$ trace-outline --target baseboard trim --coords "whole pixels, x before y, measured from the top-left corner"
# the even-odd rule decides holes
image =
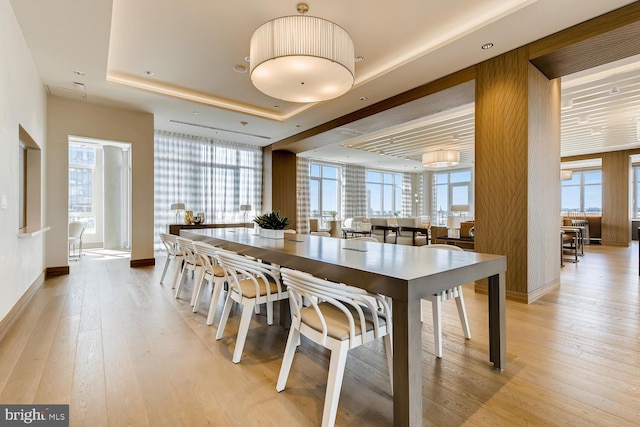
[[[26,307],[36,293],[45,281],[45,271],[43,271],[22,296],[8,313],[0,322],[0,341],[1,341]]]
[[[154,266],[155,264],[155,258],[146,258],[148,259],[144,259],[130,260],[130,268],[144,267],[147,266]]]
[[[56,277],[57,276],[68,275],[70,272],[70,268],[67,264],[67,266],[52,267],[48,267],[46,270],[46,278]]]
[[[506,293],[506,299],[508,300],[526,304],[531,304],[543,296],[554,290],[560,286],[560,279],[556,279],[529,293],[524,293],[507,290]],[[487,295],[488,293],[488,286],[485,284],[475,283],[475,292],[480,294]]]

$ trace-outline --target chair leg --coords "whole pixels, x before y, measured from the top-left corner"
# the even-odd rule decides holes
[[[190,302],[190,306],[195,306],[198,295],[201,289],[204,275],[204,268],[200,266],[196,266],[193,271],[194,275],[194,285]],[[196,311],[198,310],[194,310],[194,312]]]
[[[296,349],[300,334],[298,329],[292,326],[290,330],[285,349],[282,363],[276,387],[276,391],[280,392],[285,389],[287,380],[289,375]]]
[[[198,284],[197,289],[194,286],[195,300],[193,306],[192,312],[197,312],[200,303],[205,289],[206,288],[209,281],[203,277],[199,280]]]
[[[437,298],[432,299],[433,323],[433,328],[435,349],[435,353],[437,358],[442,358],[442,336],[441,313],[441,301],[440,297],[435,297]]]
[[[387,358],[388,367],[390,379],[392,394],[393,396],[393,355],[392,338],[392,334],[388,334],[383,337],[384,346]]]
[[[248,300],[246,304],[243,304],[242,314],[237,336],[236,343],[233,356],[232,363],[239,363],[241,359],[242,355],[243,348],[246,340],[255,303],[255,300]]]
[[[231,308],[233,304],[233,301],[231,297],[231,293],[229,293],[226,298],[224,306],[223,311],[216,335],[216,340],[220,340],[222,338],[224,331],[230,312]]]
[[[471,339],[471,335],[465,306],[462,291],[463,290],[459,289],[459,296],[455,298],[463,332],[466,339]]]
[[[184,264],[181,270],[180,275],[178,281],[178,285],[176,286],[175,299],[179,298],[180,291],[181,291],[185,281],[188,269],[187,264]]]
[[[255,314],[258,314],[256,315],[260,314],[260,304],[256,304],[254,310],[255,310]]]
[[[163,281],[164,279],[170,263],[171,261],[171,256],[168,254],[166,259],[162,274],[160,280],[160,284],[163,284]]]
[[[273,301],[267,301],[266,305],[267,313],[267,321],[268,325],[272,325],[273,323]]]
[[[329,369],[322,422],[323,427],[333,426],[335,422],[343,377],[345,368],[348,349],[348,341],[344,341],[336,348],[331,351]]]
[[[207,325],[213,325],[214,321],[215,314],[221,293],[225,282],[223,278],[214,278],[213,287],[213,291],[212,295],[207,319]]]
[[[182,256],[174,257],[175,263],[174,273],[172,281],[172,289],[175,289],[178,278],[181,273],[183,266],[183,258]]]

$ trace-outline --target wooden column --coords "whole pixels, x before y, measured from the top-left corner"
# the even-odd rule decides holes
[[[602,153],[602,173],[603,177],[602,192],[603,213],[602,218],[602,244],[629,246],[631,239],[630,200],[631,164],[628,152],[621,151]]]
[[[507,255],[507,298],[528,302],[535,300],[559,284],[560,166],[560,88],[558,79],[550,81],[529,63],[527,48],[521,48],[476,65],[475,227],[476,251]],[[479,285],[478,290],[483,291],[484,286]]]
[[[297,222],[297,196],[296,175],[297,171],[296,166],[296,155],[290,152],[281,150],[275,150],[271,152],[271,188],[272,200],[271,209],[274,211],[280,211],[281,215],[289,218],[290,227],[294,229]]]

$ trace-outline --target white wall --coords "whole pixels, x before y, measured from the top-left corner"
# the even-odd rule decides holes
[[[0,209],[0,320],[4,318],[29,287],[44,272],[44,235],[18,239],[18,155],[19,125],[23,128],[40,147],[42,151],[42,195],[46,192],[46,184],[44,180],[46,168],[45,154],[46,150],[45,132],[46,112],[46,94],[9,1],[0,0],[0,56],[2,63],[0,67],[0,197],[6,194],[8,203],[7,209]],[[46,210],[43,209],[41,219],[46,226],[47,219]]]
[[[130,143],[132,160],[132,233],[131,260],[144,260],[154,258],[153,243],[154,211],[154,117],[149,113],[104,106],[49,95],[47,99],[47,139],[48,143],[47,158],[47,178],[48,188],[46,200],[46,206],[52,228],[46,243],[46,267],[68,266],[67,250],[68,194],[68,135],[105,140]]]

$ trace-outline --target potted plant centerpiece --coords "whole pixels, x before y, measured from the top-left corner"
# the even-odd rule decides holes
[[[260,237],[265,237],[279,239],[284,239],[284,229],[288,227],[289,221],[287,217],[282,217],[279,212],[270,212],[256,217],[252,220],[260,227],[259,232]]]

